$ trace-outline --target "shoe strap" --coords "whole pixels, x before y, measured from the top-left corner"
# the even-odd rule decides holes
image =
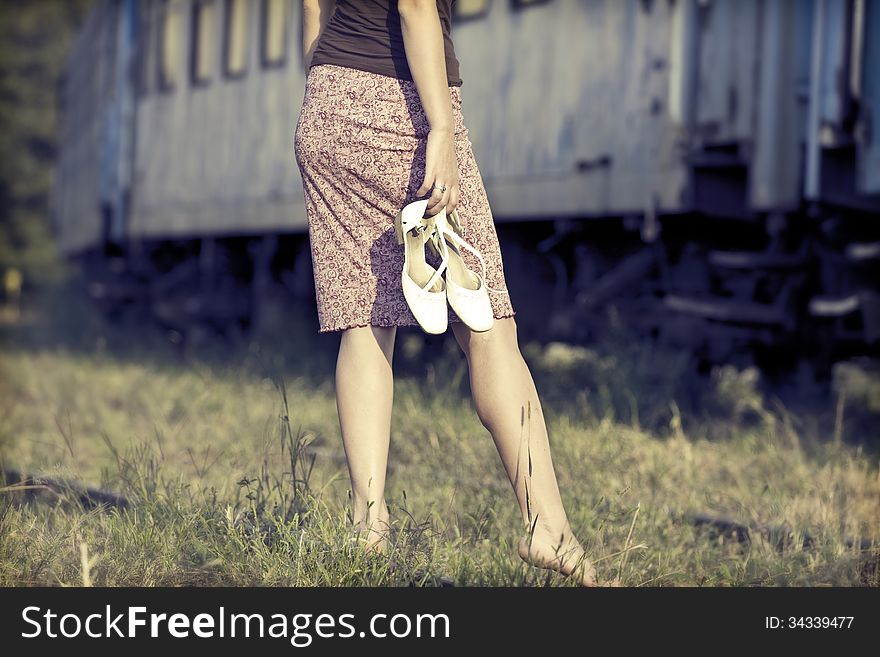
[[[442,236],[441,242],[448,258],[448,248],[445,243],[445,239],[449,239],[454,244],[459,247],[468,250],[475,255],[480,263],[482,270],[482,281],[487,289],[500,294],[509,294],[509,290],[502,290],[490,287],[487,281],[487,267],[483,257],[480,252],[461,237],[460,233],[461,229],[457,209],[453,210],[448,216],[444,207],[442,211],[436,215],[437,219],[436,222],[437,230]]]
[[[424,217],[427,207],[428,199],[407,204],[401,211],[401,222],[404,232],[407,232],[414,229],[425,230],[428,226],[426,217]]]
[[[423,216],[427,205],[427,200],[415,202],[407,206],[402,213],[402,228],[405,233],[412,231],[414,237],[422,236],[422,244],[426,243],[433,253],[438,257],[443,257],[439,245],[439,240],[435,228],[434,217],[427,217]]]
[[[444,252],[440,254],[441,262],[429,281],[423,289],[427,290],[431,290],[438,280],[446,270],[448,265],[448,254]],[[423,232],[424,242],[433,245],[436,238],[436,229],[432,218],[430,218],[428,228]],[[431,246],[437,252],[437,246]]]
[[[418,237],[422,246],[426,244],[441,258],[441,263],[423,289],[431,290],[448,266],[448,255],[441,250],[436,227],[436,215],[428,217],[424,216],[429,199],[411,203],[404,207],[401,214],[401,223],[404,233],[415,231],[414,236]]]

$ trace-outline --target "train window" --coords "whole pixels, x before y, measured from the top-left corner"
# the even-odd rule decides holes
[[[224,70],[226,75],[230,77],[238,77],[244,74],[247,62],[247,6],[251,0],[226,0],[225,7],[224,54]]]
[[[214,0],[195,0],[192,6],[191,37],[190,41],[191,49],[191,79],[193,84],[205,84],[210,80],[213,67],[215,40],[215,29],[216,21]]]
[[[177,67],[179,56],[180,32],[181,24],[178,6],[170,0],[163,0],[159,7],[157,24],[158,28],[158,87],[164,91],[173,89],[177,80]]]
[[[458,0],[453,7],[454,11],[453,16],[453,20],[461,20],[478,18],[484,16],[488,11],[490,0]]]
[[[263,67],[283,65],[286,59],[287,37],[288,0],[261,0],[261,56]]]

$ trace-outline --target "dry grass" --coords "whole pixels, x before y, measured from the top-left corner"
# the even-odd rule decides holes
[[[468,398],[465,364],[451,340],[423,368],[420,335],[401,331],[388,494],[397,542],[389,559],[362,556],[352,545],[346,516],[348,484],[332,388],[333,341],[290,326],[284,341],[268,339],[219,358],[136,346],[132,334],[123,334],[121,352],[106,335],[98,348],[6,339],[0,353],[0,446],[4,466],[118,491],[132,501],[132,508],[84,511],[68,494],[45,495],[24,504],[21,491],[0,491],[0,585],[70,584],[119,585],[391,585],[439,582],[445,575],[459,585],[571,585],[553,573],[529,568],[515,555],[519,514],[488,432],[480,424]],[[877,551],[861,553],[845,545],[846,538],[880,538],[880,480],[877,457],[852,444],[808,435],[811,424],[761,397],[748,373],[720,372],[707,382],[699,402],[677,399],[686,361],[677,355],[524,346],[542,396],[560,483],[573,526],[604,579],[619,576],[627,586],[878,585]],[[784,527],[782,542],[754,531],[748,544],[695,528],[689,515],[700,512],[728,517],[746,525]],[[813,547],[803,550],[803,534],[809,534]],[[416,412],[428,396],[428,413]],[[711,405],[712,415],[695,412]]]

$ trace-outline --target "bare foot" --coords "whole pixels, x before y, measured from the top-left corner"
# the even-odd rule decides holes
[[[365,553],[370,554],[387,554],[390,546],[390,542],[388,538],[388,530],[383,530],[371,529],[361,534]]]
[[[386,531],[355,529],[351,537],[351,545],[357,545],[366,555],[383,555],[388,553],[390,548],[390,542]]]
[[[577,578],[581,586],[590,587],[599,586],[596,570],[592,564],[587,558],[583,549],[573,536],[569,536],[564,542],[556,541],[551,541],[537,535],[533,537],[525,536],[520,539],[519,546],[519,555],[527,563],[539,568],[550,569],[558,572],[563,575]]]
[[[355,530],[357,539],[367,554],[387,554],[390,547],[390,542],[388,537],[390,532],[390,515],[386,506],[384,507],[379,518],[374,518],[368,526],[366,519],[356,525]]]

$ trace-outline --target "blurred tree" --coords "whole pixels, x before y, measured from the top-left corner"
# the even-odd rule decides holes
[[[0,273],[13,266],[22,272],[24,286],[45,284],[57,280],[63,270],[56,251],[48,220],[48,198],[51,181],[50,170],[56,156],[58,120],[56,95],[65,57],[76,33],[94,0],[3,0],[0,4]]]

